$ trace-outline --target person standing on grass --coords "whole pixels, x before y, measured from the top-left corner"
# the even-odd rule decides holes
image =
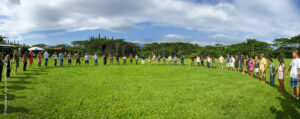
[[[212,68],[216,68],[215,61],[215,57],[213,55],[212,62]]]
[[[160,56],[159,54],[157,60],[158,60],[158,64],[160,64],[161,57]]]
[[[259,81],[260,77],[260,63],[258,57],[259,56],[255,56],[255,65],[254,63],[255,69],[256,77]]]
[[[136,53],[135,57],[136,65],[138,64],[138,55]]]
[[[177,65],[177,56],[175,54],[174,61],[174,65]]]
[[[166,64],[166,58],[167,57],[163,56],[163,64]]]
[[[60,61],[60,67],[64,66],[63,65],[63,61],[64,55],[61,51],[61,53],[59,53]]]
[[[235,65],[235,69],[238,73],[239,71],[239,62],[240,64],[239,60],[240,60],[238,56],[236,54]]]
[[[17,75],[17,70],[19,66],[19,56],[20,58],[18,51],[19,50],[15,50],[13,56],[13,62],[15,65],[14,74]]]
[[[38,60],[38,67],[42,66],[41,65],[41,55],[39,51],[37,56]]]
[[[7,55],[5,61],[6,74],[6,78],[9,78],[10,76],[11,68],[11,64],[10,55]]]
[[[198,55],[196,59],[197,61],[197,65],[199,68],[200,64],[200,57]]]
[[[29,63],[29,68],[31,68],[33,63],[33,52],[31,50],[30,52],[29,56],[30,54]]]
[[[80,66],[81,65],[81,61],[80,54],[78,51],[77,53],[75,53],[74,57],[76,61],[76,66],[79,65]]]
[[[27,63],[27,53],[26,51],[23,55],[23,60],[22,58],[23,62],[23,71],[26,71]]]
[[[207,61],[207,68],[210,68],[210,64],[211,60],[210,56],[207,56],[206,63]]]
[[[119,55],[120,54],[116,53],[116,62],[119,66],[120,62],[119,59]]]
[[[234,70],[235,59],[233,55],[231,55],[230,62],[229,61],[229,66],[230,70]]]
[[[248,73],[249,71],[252,78],[253,77],[254,63],[252,56],[247,65],[248,69]]]
[[[48,65],[48,60],[49,54],[46,50],[44,53],[45,63],[44,65],[47,67]]]
[[[282,94],[283,93],[285,92],[284,87],[284,82],[285,74],[284,76],[285,72],[287,75],[287,71],[285,67],[283,58],[279,57],[278,60],[279,62],[278,69],[276,69],[275,74],[275,76],[278,71],[278,78],[280,86],[280,90]]]
[[[107,63],[107,57],[105,53],[104,52],[103,58],[104,62],[103,62],[105,66]]]
[[[181,66],[184,66],[184,56],[181,56]]]
[[[154,54],[153,59],[154,64],[156,64],[156,56]]]
[[[267,62],[265,58],[264,59],[264,54],[260,54],[261,61],[260,62],[260,69],[262,77],[262,83],[265,84],[266,80],[266,74]]]
[[[94,61],[94,66],[98,66],[98,57],[96,53],[95,54],[93,57]]]
[[[172,57],[171,54],[168,58],[168,64],[172,64]]]
[[[89,66],[89,56],[87,52],[85,56],[84,55],[85,61],[85,65],[88,66]]]
[[[2,76],[3,68],[4,64],[2,58],[2,52],[0,52],[0,83],[2,80]]]
[[[201,66],[205,67],[204,66],[204,58],[205,57],[201,56]]]
[[[71,61],[72,57],[70,50],[67,56],[68,58],[68,65],[71,66],[72,60]]]
[[[110,54],[109,59],[110,57],[110,65],[113,65],[113,54]]]
[[[300,62],[299,55],[297,50],[295,50],[294,52],[293,50],[292,56],[293,58],[289,68],[288,71],[291,71],[290,75],[291,81],[290,81],[292,88],[293,86],[293,90],[294,94],[293,97],[296,98],[297,101],[299,101],[299,90],[298,85],[299,85],[298,81],[300,81]]]
[[[54,58],[54,66],[57,66],[57,59],[58,57],[55,51],[52,57]]]
[[[145,60],[146,58],[143,53],[142,58],[142,64],[145,64]]]
[[[133,60],[133,57],[131,53],[130,52],[130,57],[129,55],[130,60],[130,64],[132,64]]]
[[[193,68],[194,64],[194,56],[192,54],[191,59],[191,65]]]
[[[124,54],[123,59],[123,64],[126,64],[126,58],[127,58]]]
[[[224,57],[222,55],[219,57],[220,69],[224,70],[223,69]]]
[[[244,74],[244,70],[245,58],[243,54],[241,54],[240,61],[240,67],[242,71],[242,74]]]
[[[246,57],[246,66],[248,75],[250,75],[251,71],[250,73],[249,67],[249,63],[251,59],[250,60],[248,54]]]
[[[227,54],[226,65],[227,70],[231,69],[230,68],[230,63],[231,57],[228,55]]]
[[[148,64],[151,64],[151,56],[149,54],[148,60]]]
[[[273,61],[271,58],[267,61],[269,62],[269,66],[270,78],[270,86],[274,87],[275,71],[275,64],[274,66]]]

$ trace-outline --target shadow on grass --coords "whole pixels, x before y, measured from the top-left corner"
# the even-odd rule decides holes
[[[23,113],[28,113],[29,111],[27,108],[23,107],[16,107],[8,105],[7,108],[8,109],[7,112],[8,114],[17,112],[20,113],[20,112]],[[1,108],[0,113],[1,114],[5,113],[4,112],[3,108],[4,110],[4,105],[2,104],[0,104],[0,110]]]
[[[283,99],[282,97],[276,97],[277,100],[279,100],[282,108],[282,110],[280,110],[276,109],[274,106],[272,106],[268,109],[274,114],[276,114],[276,119],[282,119],[291,118],[295,119],[300,117],[300,115],[298,111],[296,109],[300,107],[299,101],[298,103],[295,99],[294,99],[292,95],[286,92],[284,93],[280,93],[283,95]],[[280,91],[280,87],[279,85],[275,85],[276,86],[272,87],[278,90],[279,93]],[[266,84],[269,85],[269,81],[266,81]]]

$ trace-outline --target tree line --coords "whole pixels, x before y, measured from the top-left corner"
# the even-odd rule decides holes
[[[272,44],[254,39],[248,39],[244,42],[228,45],[219,44],[204,46],[200,46],[196,44],[181,42],[176,42],[154,43],[150,43],[142,45],[125,41],[125,39],[118,39],[103,37],[102,38],[100,34],[96,37],[93,36],[86,40],[76,41],[71,42],[71,45],[61,44],[47,48],[46,49],[54,52],[59,50],[53,50],[53,48],[58,47],[63,47],[65,51],[78,52],[83,53],[96,54],[100,55],[107,54],[107,55],[111,54],[115,55],[118,54],[122,56],[125,55],[127,56],[131,54],[135,56],[135,54],[148,56],[151,55],[157,55],[166,56],[173,55],[181,56],[183,55],[187,57],[194,56],[212,56],[217,57],[221,55],[225,56],[226,54],[236,55],[245,54],[243,55],[255,56],[260,55],[258,54],[263,53],[268,57],[286,57],[290,58],[293,50],[300,50],[300,34],[296,36],[289,38],[280,38],[274,39]],[[4,40],[4,36],[0,36],[0,42],[3,44],[7,43]],[[47,46],[44,44],[36,44],[35,46],[44,48]],[[29,46],[25,45],[21,45],[21,50],[26,50]]]

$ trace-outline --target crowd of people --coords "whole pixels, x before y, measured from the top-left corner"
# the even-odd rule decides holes
[[[258,56],[252,57],[241,55],[227,55],[226,60],[222,55],[218,59],[219,65],[219,69],[223,70],[225,65],[227,70],[230,70],[238,72],[242,72],[243,74],[247,74],[252,77],[254,77],[254,73],[259,81],[261,79],[263,84],[267,83],[266,82],[266,77],[267,69],[269,69],[270,77],[270,86],[274,87],[275,76],[278,75],[278,78],[280,86],[280,90],[283,94],[285,92],[284,87],[284,81],[285,77],[290,71],[290,84],[293,88],[293,95],[296,100],[299,100],[299,89],[298,87],[300,79],[300,62],[298,50],[294,50],[292,54],[293,58],[288,69],[286,69],[284,59],[280,57],[278,59],[279,63],[277,67],[273,64],[273,58],[266,59],[263,53]],[[103,54],[103,64],[107,65],[108,59],[109,57],[110,65],[114,65],[114,58],[116,63],[116,64],[120,64],[120,61],[123,60],[123,64],[126,64],[128,58],[130,64],[135,63],[137,66],[139,58],[141,59],[141,64],[146,64],[146,60],[148,60],[148,64],[162,64],[177,65],[177,61],[181,60],[180,61],[180,65],[183,66],[185,65],[185,57],[183,56],[177,57],[176,55],[167,57],[158,55],[149,56],[147,57],[143,55],[140,58],[137,54],[134,56],[130,53],[129,57],[125,56],[119,56],[119,54],[108,54],[110,55]],[[20,63],[20,57],[22,58],[21,60],[23,63],[23,71],[26,71],[28,57],[29,59],[29,68],[31,68],[33,63],[34,58],[34,54],[31,50],[28,55],[26,52],[21,57],[16,49],[13,54],[13,58],[11,61],[10,55],[6,55],[3,63],[2,57],[2,53],[0,53],[0,74],[1,72],[0,81],[1,82],[3,67],[7,68],[6,69],[6,77],[9,78],[11,70],[13,64],[15,65],[14,74],[17,75],[17,71]],[[71,52],[67,53],[60,52],[58,55],[55,51],[51,57],[46,50],[43,55],[40,52],[36,55],[38,67],[41,67],[42,57],[44,57],[44,66],[47,67],[48,65],[49,58],[53,58],[54,62],[54,66],[57,66],[58,59],[60,67],[64,66],[64,59],[67,59],[67,65],[71,66],[73,61],[75,62],[76,66],[80,66],[82,58],[79,52],[72,54]],[[191,56],[190,63],[191,66],[195,66],[195,58],[196,60],[197,66],[201,66],[209,68],[216,68],[216,58],[208,56],[207,57],[199,56]],[[84,63],[87,67],[89,64],[90,58],[94,61],[94,66],[98,66],[98,60],[99,56],[96,54],[91,58],[89,54],[85,54],[83,58],[84,59]],[[206,66],[204,65],[206,61]]]

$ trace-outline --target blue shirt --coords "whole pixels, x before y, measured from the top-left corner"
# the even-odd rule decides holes
[[[230,61],[230,57],[227,57],[227,58],[226,62],[229,63]]]
[[[142,56],[142,60],[145,60],[145,56]]]
[[[163,57],[163,61],[167,60],[165,59],[167,58]]]
[[[59,55],[60,59],[63,59],[64,56],[61,52]]]

